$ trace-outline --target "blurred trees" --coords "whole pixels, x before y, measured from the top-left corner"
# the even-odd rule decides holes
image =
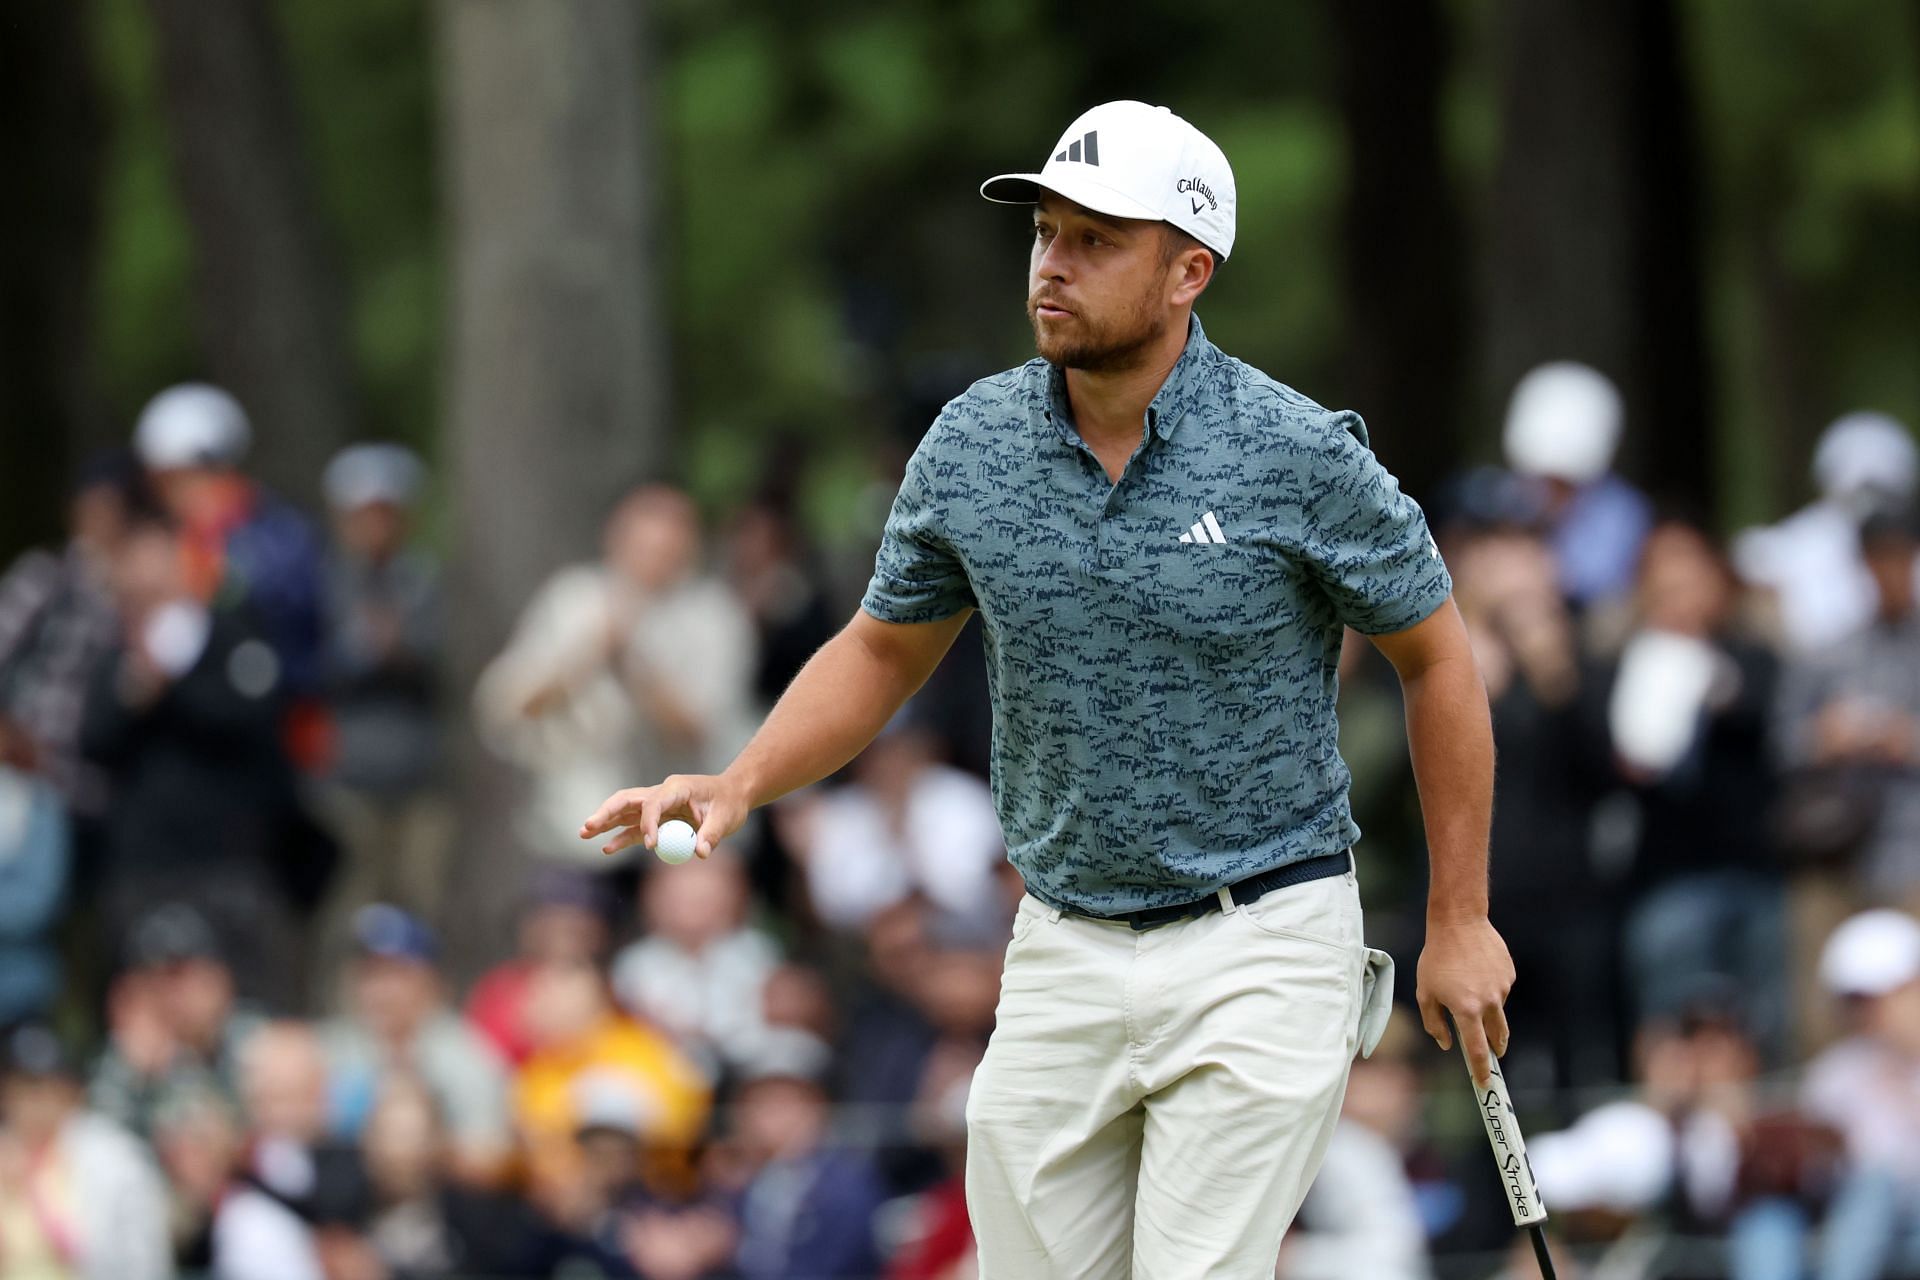
[[[99,401],[89,384],[88,286],[94,265],[101,123],[89,54],[87,4],[75,2],[37,5],[9,12],[0,42],[0,121],[5,119],[15,181],[0,207],[0,554],[53,535],[61,526],[62,499]]]
[[[307,158],[303,120],[296,109],[289,59],[269,0],[150,0],[156,56],[176,175],[192,240],[195,313],[179,319],[201,332],[207,376],[236,393],[256,425],[253,465],[267,479],[292,496],[313,499],[325,460],[362,431],[341,278]]]
[[[445,191],[451,263],[443,451],[457,521],[450,580],[456,688],[468,689],[536,588],[559,563],[592,557],[613,499],[659,464],[671,439],[649,211],[655,192],[641,7],[630,0],[443,0],[436,10]],[[517,901],[519,887],[505,839],[514,777],[468,742],[462,763],[470,906],[486,914]],[[573,837],[556,830],[555,845]]]
[[[675,446],[653,460],[689,480],[710,502],[750,489],[771,440],[798,437],[810,445],[810,484],[843,495],[859,481],[874,440],[920,424],[912,388],[949,387],[1026,353],[1019,312],[1024,220],[977,202],[980,177],[1029,165],[1084,104],[1112,95],[1171,104],[1221,142],[1240,174],[1242,227],[1202,314],[1226,347],[1324,401],[1366,412],[1382,451],[1419,493],[1452,462],[1491,456],[1510,379],[1529,362],[1560,355],[1607,367],[1628,388],[1634,461],[1732,523],[1775,514],[1804,490],[1806,445],[1838,411],[1864,403],[1920,420],[1920,8],[1909,0],[1428,0],[1276,7],[1258,17],[1225,0],[1121,0],[1088,21],[1063,0],[656,0],[657,73],[635,86],[649,120],[629,157],[659,195],[652,244],[659,267],[641,305],[657,305]],[[459,76],[426,14],[440,11],[371,0],[44,0],[11,17],[5,56],[19,66],[1,99],[24,159],[48,184],[10,208],[6,305],[22,343],[0,358],[37,372],[5,390],[7,412],[50,413],[78,432],[88,394],[120,439],[141,401],[165,380],[223,373],[213,299],[193,284],[212,252],[339,265],[302,273],[283,297],[249,265],[248,322],[283,334],[298,322],[344,331],[286,356],[358,390],[345,427],[441,448],[465,376],[442,374],[466,304],[485,296],[446,281],[471,204],[530,202],[535,172],[502,166],[437,188],[433,175],[462,163],[434,124],[435,83]],[[301,140],[219,197],[239,207],[210,211],[191,168],[236,172],[270,134]],[[0,551],[49,531],[44,480],[9,506]],[[187,112],[210,95],[254,93],[265,114],[250,121]],[[206,229],[257,216],[275,223],[291,243],[252,246]],[[26,389],[78,368],[57,409],[13,410]],[[853,504],[816,503],[856,544],[872,535]],[[228,16],[183,48],[179,23]],[[555,118],[548,127],[597,130],[591,116]],[[92,55],[87,74],[38,76]]]
[[[1468,443],[1475,350],[1471,285],[1475,254],[1448,171],[1442,123],[1443,98],[1452,35],[1440,0],[1328,0],[1340,67],[1334,91],[1340,107],[1350,168],[1342,212],[1343,287],[1350,301],[1344,380],[1364,403],[1366,416],[1388,435],[1394,469],[1409,492],[1425,493],[1460,465]]]
[[[1504,137],[1491,195],[1487,251],[1489,373],[1502,388],[1542,361],[1577,357],[1607,372],[1623,390],[1629,427],[1623,460],[1652,490],[1712,509],[1714,496],[1708,387],[1711,372],[1703,331],[1699,203],[1692,109],[1681,66],[1674,6],[1666,0],[1503,0],[1497,27]]]

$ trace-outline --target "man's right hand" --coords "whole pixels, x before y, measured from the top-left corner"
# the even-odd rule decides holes
[[[740,828],[752,806],[746,788],[728,775],[672,775],[656,786],[625,789],[614,794],[583,824],[578,835],[587,840],[614,831],[614,836],[601,850],[610,856],[642,842],[650,850],[656,847],[659,823],[678,817],[696,828],[696,854],[706,858],[717,844]]]

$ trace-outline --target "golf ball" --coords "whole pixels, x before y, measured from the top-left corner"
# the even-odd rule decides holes
[[[696,830],[688,823],[675,819],[661,823],[658,828],[655,852],[661,861],[673,865],[685,863],[694,856],[696,845]]]

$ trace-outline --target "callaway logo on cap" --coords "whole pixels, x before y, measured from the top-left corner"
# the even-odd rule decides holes
[[[1113,216],[1166,222],[1188,233],[1224,259],[1230,255],[1235,233],[1235,188],[1233,174],[1221,149],[1192,125],[1166,108],[1123,99],[1103,104],[1084,113],[1064,133],[1041,172],[995,176],[981,185],[981,195],[992,201],[1015,204],[1036,204],[1042,187],[1096,212]]]

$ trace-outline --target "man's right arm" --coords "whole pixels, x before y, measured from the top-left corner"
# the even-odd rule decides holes
[[[584,840],[614,831],[603,852],[616,853],[640,842],[653,848],[660,821],[678,817],[697,827],[697,848],[702,857],[743,823],[750,810],[830,775],[856,756],[927,679],[957,637],[971,609],[934,622],[890,624],[862,610],[800,670],[752,739],[722,775],[674,775],[655,786],[626,789],[609,798],[579,831]]]

